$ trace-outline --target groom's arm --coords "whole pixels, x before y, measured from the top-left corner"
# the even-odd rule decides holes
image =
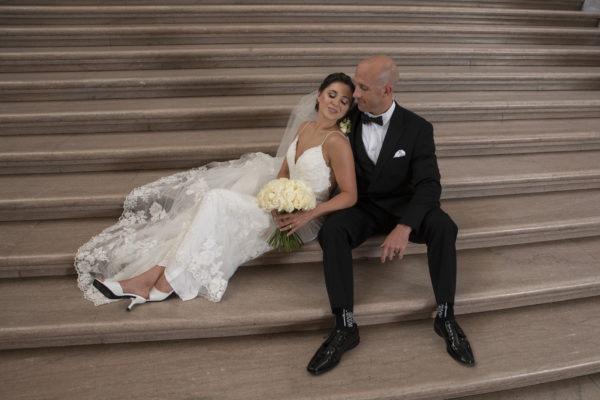
[[[433,208],[439,206],[439,202],[441,193],[440,176],[435,153],[435,147],[433,137],[433,126],[428,122],[423,120],[416,135],[413,157],[411,161],[411,174],[410,181],[415,191],[406,209],[395,228],[388,234],[384,242],[380,247],[382,248],[381,262],[390,261],[396,256],[402,260],[411,231],[418,229],[425,215]]]
[[[405,210],[402,217],[398,219],[398,224],[409,226],[413,230],[418,230],[425,215],[432,209],[439,206],[441,193],[440,175],[438,167],[433,136],[433,126],[428,122],[423,119],[419,130],[416,135],[413,157],[411,161],[411,173],[410,182],[414,189],[414,193]]]

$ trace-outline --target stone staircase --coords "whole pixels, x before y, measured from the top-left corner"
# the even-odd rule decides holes
[[[0,398],[5,399],[383,399],[600,399],[600,46],[599,13],[581,13],[582,0],[459,0],[451,2],[430,0],[329,1],[305,0],[222,1],[210,0],[0,0],[0,319]],[[398,102],[433,121],[443,186],[442,205],[459,225],[457,314],[472,343],[478,366],[464,369],[447,356],[444,344],[431,329],[434,303],[423,246],[410,245],[404,260],[381,265],[377,259],[381,237],[371,239],[355,251],[356,318],[361,326],[362,345],[345,355],[341,366],[321,377],[311,377],[304,368],[331,325],[318,244],[312,242],[293,254],[268,253],[238,270],[222,302],[170,300],[125,311],[123,301],[96,308],[85,300],[76,285],[72,263],[75,249],[118,218],[124,196],[133,188],[173,172],[253,151],[275,152],[287,115],[300,96],[315,89],[325,74],[340,70],[351,74],[358,60],[377,53],[389,53],[399,65]]]

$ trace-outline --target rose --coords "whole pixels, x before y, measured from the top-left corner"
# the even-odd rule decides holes
[[[341,132],[345,134],[347,137],[351,130],[351,120],[350,122],[349,118],[345,118],[344,120],[340,121],[339,126]]]

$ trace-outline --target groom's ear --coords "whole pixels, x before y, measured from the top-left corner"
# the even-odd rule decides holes
[[[384,96],[392,96],[393,94],[393,90],[392,86],[388,85],[385,85],[384,88]]]

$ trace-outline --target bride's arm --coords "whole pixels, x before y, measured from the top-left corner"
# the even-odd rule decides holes
[[[278,219],[278,225],[281,230],[289,229],[290,223],[294,228],[287,234],[292,234],[311,220],[330,213],[334,211],[353,206],[357,200],[357,192],[355,170],[353,155],[349,142],[341,136],[336,134],[331,136],[325,143],[325,149],[339,189],[339,193],[327,201],[319,204],[312,210],[297,212],[291,214],[287,214]]]

